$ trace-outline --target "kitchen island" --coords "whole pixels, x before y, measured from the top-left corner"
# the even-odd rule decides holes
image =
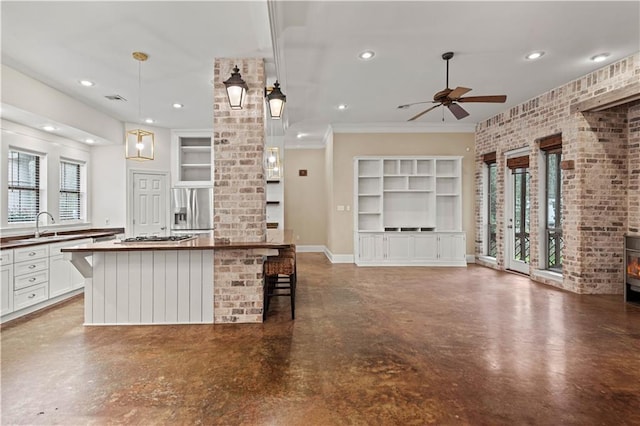
[[[199,236],[191,240],[162,242],[134,242],[108,241],[66,248],[62,250],[85,278],[85,325],[200,324],[214,323],[214,259],[216,251],[241,251],[258,257],[277,254],[278,249],[292,246],[292,231],[268,230],[266,242],[236,242],[225,240],[217,240],[209,236]],[[242,291],[242,280],[231,283],[221,283],[224,287],[231,288],[237,285],[238,291]],[[89,256],[93,257],[91,264],[86,260]],[[261,299],[255,306],[262,306]]]

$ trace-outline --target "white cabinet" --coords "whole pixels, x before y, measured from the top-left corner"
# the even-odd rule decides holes
[[[13,284],[14,310],[16,311],[47,300],[48,296],[49,268],[49,249],[48,245],[45,244],[36,246],[14,249],[14,277]]]
[[[47,244],[42,244],[26,247],[0,251],[1,285],[0,300],[2,321],[10,320],[45,307],[78,293],[78,289],[84,288],[84,278],[69,261],[65,259],[60,249],[64,247],[86,244],[94,241],[90,238],[81,239]]]
[[[412,260],[417,263],[424,262],[433,262],[438,260],[438,234],[426,233],[425,234],[415,235],[413,237],[413,244],[414,250]]]
[[[380,265],[399,266],[410,265],[419,266],[466,266],[466,256],[465,252],[466,244],[464,233],[410,232],[382,232],[380,233],[359,233],[358,240],[358,247],[359,251],[356,257],[356,264],[360,266],[376,266]]]
[[[385,235],[386,247],[386,260],[392,262],[405,261],[410,258],[411,254],[411,249],[412,241],[409,235]]]
[[[64,256],[60,250],[61,248],[91,243],[93,239],[84,239],[80,240],[75,240],[53,244],[50,245],[50,251],[49,266],[50,270],[49,289],[49,298],[56,297],[84,286],[84,279],[74,266]]]
[[[413,156],[409,157],[355,157],[354,162],[354,249],[356,264],[434,265],[466,266],[465,237],[462,231],[462,156]],[[382,256],[376,249],[378,242],[376,238],[383,239]]]
[[[439,234],[438,251],[439,261],[444,262],[464,262],[466,259],[465,246],[466,248],[466,240],[464,235],[459,233],[453,233],[449,234]]]
[[[182,130],[172,132],[172,148],[173,166],[172,175],[174,179],[173,185],[210,185],[213,179],[212,174],[213,155],[212,144],[212,132],[208,130]]]
[[[4,250],[0,252],[0,315],[4,315],[13,312],[14,308],[13,279],[13,250]]]
[[[384,245],[383,234],[369,233],[361,233],[359,236],[359,246],[360,250],[359,257],[363,262],[380,262],[384,260]]]

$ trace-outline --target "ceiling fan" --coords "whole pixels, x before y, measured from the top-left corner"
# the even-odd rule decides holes
[[[413,121],[430,111],[442,105],[446,106],[458,121],[470,114],[457,103],[472,102],[495,103],[505,103],[507,96],[505,95],[477,96],[461,97],[473,89],[458,86],[454,89],[449,89],[449,60],[454,57],[454,52],[447,52],[442,54],[442,58],[446,61],[446,88],[438,92],[434,96],[433,101],[426,101],[400,105],[396,108],[401,109],[408,108],[413,105],[428,103],[437,103],[437,104],[411,117],[408,121]]]

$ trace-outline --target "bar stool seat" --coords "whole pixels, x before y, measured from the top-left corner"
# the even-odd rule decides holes
[[[286,296],[290,297],[291,309],[291,318],[295,320],[295,296],[297,276],[296,271],[296,264],[295,247],[290,248],[281,249],[278,256],[270,256],[265,260],[263,273],[264,279],[264,297],[263,320],[265,320],[269,306],[272,297],[279,297]]]

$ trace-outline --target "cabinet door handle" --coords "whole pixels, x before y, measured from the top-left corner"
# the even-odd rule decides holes
[[[33,269],[37,267],[36,266],[35,264],[32,264],[28,266],[29,269]]]
[[[28,298],[31,299],[37,296],[35,295],[37,294],[33,293],[29,295]]]
[[[36,255],[36,252],[32,252],[34,251],[31,252],[27,255],[32,256]]]
[[[38,278],[35,277],[33,277],[28,280],[29,282],[33,282]]]

